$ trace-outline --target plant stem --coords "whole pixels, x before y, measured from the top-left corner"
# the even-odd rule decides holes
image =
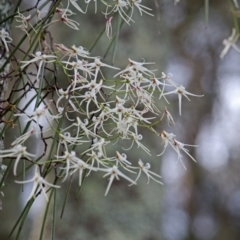
[[[7,79],[6,77],[10,69],[10,63],[8,62],[4,69],[0,73],[0,134],[3,130],[4,126],[4,122],[1,116],[1,114],[4,110],[5,102],[4,103],[5,98],[5,94],[7,90]],[[12,7],[12,1],[10,0],[0,0],[0,22],[8,17],[11,9]],[[0,69],[5,63],[5,62],[9,55],[5,48],[4,44],[0,44],[0,54],[1,52],[0,61]],[[5,29],[4,30],[9,33],[10,27],[10,22],[9,20],[4,22],[1,24],[1,30]],[[5,167],[2,163],[2,158],[0,158],[0,182],[3,176]],[[0,150],[4,149],[4,136],[3,134],[1,138],[0,136]],[[2,202],[0,198],[0,210],[2,210]]]

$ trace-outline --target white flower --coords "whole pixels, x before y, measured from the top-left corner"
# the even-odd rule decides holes
[[[141,121],[146,123],[150,124],[152,123],[148,120],[155,119],[155,117],[149,117],[147,118],[142,116],[145,114],[150,111],[149,110],[148,108],[145,108],[141,111],[139,111],[134,108],[131,109],[133,113],[136,117],[135,118]]]
[[[71,137],[71,134],[68,132],[63,132],[65,133],[60,133],[59,136],[59,141],[57,153],[59,152],[60,145],[63,144],[65,148],[66,151],[68,148],[68,147],[67,143],[71,144],[69,145],[75,144],[75,143],[77,139],[76,137]]]
[[[128,171],[132,173],[136,173],[132,171],[129,168],[130,165],[131,167],[131,161],[130,163],[127,159],[127,155],[124,153],[120,154],[117,150],[116,152],[116,156],[109,159],[111,161],[115,161],[115,164],[118,168],[119,163],[121,167]]]
[[[220,55],[220,58],[223,58],[227,53],[232,46],[236,51],[240,53],[240,49],[237,47],[236,43],[239,37],[239,32],[238,34],[235,28],[234,29],[233,27],[231,36],[226,39],[223,40],[223,45],[225,46]]]
[[[61,21],[69,27],[75,30],[79,30],[78,26],[81,25],[76,21],[68,18],[68,16],[72,15],[73,14],[69,9],[70,14],[66,14],[68,13],[65,11],[64,12],[61,16]]]
[[[70,84],[66,90],[63,90],[62,88],[57,91],[57,95],[60,97],[57,99],[56,105],[57,109],[59,108],[59,104],[62,99],[66,99],[66,100],[70,105],[74,111],[78,112],[78,109],[77,108],[71,99],[72,91],[74,91],[70,88],[72,88],[72,84],[71,86]]]
[[[74,54],[73,50],[70,49],[65,46],[66,45],[60,44],[54,44],[57,49],[63,53],[67,55],[71,55],[70,56]]]
[[[93,116],[92,120],[94,124],[94,126],[93,130],[96,135],[97,131],[97,130],[101,128],[104,133],[109,136],[110,136],[110,134],[106,132],[106,131],[103,126],[104,122],[106,122],[109,117],[109,115],[105,112],[104,108],[99,115],[98,117],[94,116]]]
[[[162,74],[161,79],[164,81],[166,81],[170,83],[170,85],[173,85],[171,86],[177,87],[178,86],[172,79],[173,75],[170,73],[169,73],[166,75],[163,71]]]
[[[125,117],[119,121],[116,121],[116,125],[117,125],[116,127],[117,133],[121,134],[122,139],[123,139],[127,138],[128,132],[129,134],[129,129],[130,125],[128,121],[128,118],[125,118]]]
[[[59,136],[59,143],[57,149],[57,153],[59,153],[60,145],[63,144],[65,148],[65,150],[68,150],[68,144],[73,145],[73,144],[78,145],[80,145],[84,143],[89,143],[89,141],[87,140],[81,140],[81,137],[78,137],[78,135],[74,136],[76,137],[71,137],[71,134],[68,132],[63,132],[65,133],[60,133]],[[70,126],[64,130],[64,131],[69,128],[73,126],[72,125]]]
[[[88,69],[89,65],[86,61],[81,60],[77,59],[77,61],[70,62],[68,61],[62,61],[62,63],[66,64],[65,68],[68,70],[73,70],[74,72],[73,90],[73,91],[77,90],[75,88],[77,81],[79,73],[78,72],[79,70],[82,71],[84,75],[88,75],[87,74],[91,76],[92,74],[94,77],[94,74]],[[67,66],[71,65],[70,66],[70,67]]]
[[[21,66],[21,69],[23,69],[28,65],[32,63],[40,61],[39,62],[39,63],[37,75],[37,79],[38,79],[41,71],[42,66],[44,62],[46,63],[50,63],[55,62],[56,56],[52,55],[41,54],[43,53],[39,51],[37,51],[35,55],[33,55],[34,58],[28,61],[21,61],[21,63],[25,63]]]
[[[61,114],[54,115],[50,114],[48,110],[49,106],[46,105],[42,107],[38,107],[29,118],[27,122],[31,121],[32,120],[36,121],[36,122],[39,126],[39,122],[42,117],[45,117],[46,119],[51,121],[51,120],[60,118],[61,116]],[[20,113],[18,114],[14,114],[14,116],[26,116],[26,114]]]
[[[105,156],[103,157],[107,158],[106,154],[105,145],[109,144],[110,142],[111,141],[106,141],[105,139],[100,137],[98,140],[98,138],[94,138],[93,140],[93,144],[92,142],[91,148],[87,149],[86,151],[82,153],[82,155],[90,151],[95,150],[93,151],[98,151],[98,154],[100,154],[100,156]]]
[[[90,55],[89,51],[88,51],[81,46],[77,47],[74,45],[71,47],[73,50],[73,52],[74,54],[84,58],[96,58],[94,57],[89,57],[89,53]]]
[[[77,0],[69,0],[72,5],[80,12],[85,14],[86,12],[87,11],[84,12],[77,3]]]
[[[14,141],[13,141],[11,145],[13,146],[17,145],[22,144],[31,136],[35,133],[37,137],[38,135],[34,128],[32,128],[32,129],[19,137]]]
[[[185,86],[184,88],[181,84],[178,88],[177,86],[175,90],[162,94],[165,96],[171,94],[178,94],[179,104],[179,113],[181,116],[181,108],[182,100],[182,96],[185,96],[190,102],[190,100],[187,95],[192,96],[198,97],[202,97],[205,95],[196,95],[189,92],[185,90]]]
[[[118,119],[115,121],[119,121],[120,122],[122,120],[123,114],[128,112],[128,109],[123,106],[124,102],[116,102],[116,107],[112,109],[108,109],[110,110],[108,111],[110,114],[114,114],[118,115]]]
[[[130,1],[132,5],[132,6],[131,6],[133,10],[133,5],[134,6],[139,10],[141,17],[143,12],[147,14],[148,15],[153,16],[155,16],[147,11],[151,11],[153,10],[141,4],[142,0],[130,0]]]
[[[0,150],[0,158],[13,157],[17,157],[14,164],[14,168],[13,172],[15,176],[17,173],[17,166],[19,162],[19,160],[23,157],[28,158],[26,159],[31,160],[31,157],[35,157],[36,155],[29,153],[26,151],[26,147],[25,147],[20,144],[16,145],[13,148],[4,150]]]
[[[180,152],[180,150],[184,151],[195,163],[197,161],[189,154],[189,150],[185,148],[185,146],[198,147],[197,145],[191,145],[182,143],[178,141],[174,138],[173,140],[173,144],[174,148],[177,153],[178,157],[178,161],[179,159],[180,161],[185,169],[186,169],[186,168],[182,161],[182,156]]]
[[[173,139],[177,136],[172,133],[167,133],[166,131],[162,131],[160,134],[160,135],[162,139],[164,144],[164,148],[162,152],[163,153],[161,153],[156,156],[161,156],[165,151],[169,143],[174,149],[173,144]]]
[[[149,76],[150,75],[154,75],[153,71],[156,71],[154,70],[149,70],[145,67],[142,65],[155,64],[154,62],[137,62],[130,59],[127,60],[129,60],[129,64],[126,69],[123,70],[118,73],[113,77],[115,77],[124,73],[133,72],[139,72],[145,74]]]
[[[65,151],[63,156],[55,156],[57,159],[58,160],[64,161],[66,165],[66,167],[61,169],[65,169],[66,171],[65,177],[63,178],[62,182],[64,182],[68,176],[69,171],[71,162],[73,165],[77,160],[78,158],[76,157],[76,153],[75,151],[71,151],[70,154],[67,150]]]
[[[89,139],[89,135],[93,136],[91,137],[96,137],[96,135],[87,128],[87,126],[89,123],[89,122],[86,118],[83,123],[79,117],[77,117],[77,123],[74,123],[73,126],[77,126],[77,135],[79,135],[80,134],[80,128]],[[81,133],[81,135],[82,134],[84,133]]]
[[[100,164],[105,167],[107,168],[108,166],[107,167],[107,162],[105,158],[101,159],[99,158],[103,157],[100,151],[99,153],[98,151],[97,155],[95,151],[93,151],[90,153],[85,154],[90,157],[87,160],[88,163],[89,161],[92,162],[91,165],[93,167],[96,160],[97,164],[97,168],[99,168]]]
[[[89,165],[82,160],[78,158],[77,158],[73,164],[73,165],[69,167],[69,169],[73,169],[70,174],[71,175],[77,171],[79,171],[79,186],[81,186],[82,185],[83,171],[86,169],[90,170],[88,174],[85,176],[88,176],[91,171],[97,171],[97,169]]]
[[[111,66],[111,65],[106,64],[102,62],[101,62],[100,58],[95,58],[94,62],[89,64],[90,68],[88,69],[94,69],[95,67],[95,76],[94,81],[96,81],[98,75],[98,71],[99,72],[101,67],[105,67],[117,70],[119,70],[119,68]]]
[[[66,8],[67,9],[60,8],[56,8],[56,12],[60,14],[61,15],[71,16],[75,14],[76,13],[73,13],[70,9]]]
[[[113,38],[112,37],[112,24],[111,24],[113,17],[109,17],[108,19],[107,17],[106,26],[106,34],[109,39]]]
[[[140,102],[142,104],[148,109],[152,112],[155,113],[159,112],[159,111],[155,104],[154,103],[153,97],[152,95],[148,93],[149,92],[143,89],[138,87],[137,89],[136,87],[136,91],[138,99],[136,103],[136,107]]]
[[[122,19],[123,19],[128,25],[130,21],[133,21],[134,22],[131,17],[130,15],[129,17],[124,9],[126,9],[127,10],[130,5],[128,1],[124,0],[117,0],[114,6],[111,11],[107,12],[107,9],[105,13],[105,17],[106,16],[113,12],[118,12]]]
[[[95,14],[97,11],[97,0],[94,0],[92,1],[95,2]],[[88,4],[93,0],[91,0],[85,0],[85,3]],[[103,1],[102,1],[103,3],[105,2]]]
[[[140,166],[136,167],[130,167],[136,169],[137,169],[138,167],[139,171],[137,178],[136,177],[135,182],[137,182],[142,172],[144,172],[147,177],[148,181],[147,180],[147,184],[149,184],[150,180],[151,179],[156,182],[163,185],[163,183],[159,180],[161,177],[161,176],[149,170],[151,166],[150,165],[149,163],[144,164],[141,159],[139,159],[138,164]]]
[[[20,28],[23,31],[28,35],[28,30],[27,32],[28,26],[29,23],[32,28],[32,25],[30,23],[31,15],[29,15],[26,17],[22,14],[19,12],[19,8],[18,10],[18,15],[15,16],[16,22],[20,22],[21,24],[17,26],[16,27],[16,28]]]
[[[125,150],[130,150],[133,146],[134,142],[136,143],[138,147],[142,148],[145,152],[151,156],[150,151],[150,150],[141,143],[140,142],[143,138],[141,134],[138,135],[132,132],[130,132],[131,137],[133,140],[131,145],[128,149],[122,148]]]
[[[105,145],[106,145],[111,142],[109,141],[105,141],[105,139],[103,138],[98,138],[100,139],[95,138],[92,145],[91,149],[97,149],[101,154],[102,155],[106,157]]]
[[[29,201],[32,197],[34,198],[36,197],[35,193],[38,188],[40,188],[41,193],[42,191],[45,197],[46,201],[48,201],[47,193],[46,188],[46,186],[57,188],[60,188],[60,186],[52,184],[46,181],[41,175],[39,171],[39,167],[37,166],[36,165],[34,177],[31,179],[23,181],[14,181],[17,183],[23,184],[31,182],[33,182],[33,187],[28,199]]]
[[[157,88],[161,94],[160,95],[159,100],[162,96],[163,92],[165,86],[168,85],[168,84],[160,82],[156,77],[151,78],[152,81],[149,83],[148,88],[148,90],[151,86],[152,87],[151,92],[151,94],[152,96],[155,91],[156,89]],[[160,88],[159,85],[162,85],[163,87],[163,89]]]
[[[196,160],[190,155],[188,150],[184,147],[186,146],[197,147],[197,145],[193,145],[185,144],[180,142],[175,139],[176,135],[175,135],[172,133],[167,133],[166,131],[162,131],[160,135],[163,141],[164,145],[164,150],[158,155],[156,156],[161,156],[165,151],[168,144],[177,152],[178,160],[181,162],[185,169],[187,169],[186,168],[182,161],[182,156],[180,151],[182,150],[183,151],[194,161],[196,162]]]
[[[6,32],[4,28],[2,30],[1,28],[0,34],[0,38],[2,41],[4,45],[7,52],[9,52],[8,43],[11,43],[13,41],[11,37],[10,37],[8,32]]]
[[[165,107],[165,109],[161,119],[160,120],[161,122],[164,117],[165,116],[166,116],[168,124],[169,127],[170,124],[175,125],[174,119],[173,118],[169,111],[168,112],[167,107]]]
[[[90,90],[92,91],[86,91],[84,95],[75,96],[76,100],[78,98],[83,98],[83,100],[78,104],[81,106],[83,102],[87,101],[85,102],[87,102],[86,107],[86,114],[88,118],[90,118],[89,113],[89,106],[91,102],[94,102],[97,107],[99,108],[98,102],[97,100],[96,93],[94,89]]]
[[[136,185],[136,182],[131,179],[121,172],[119,171],[117,166],[113,166],[112,168],[104,169],[98,169],[101,171],[107,172],[103,177],[109,176],[110,174],[109,181],[105,194],[105,196],[107,195],[114,179],[117,178],[115,179],[119,180],[119,177],[125,178],[128,181],[135,185]]]

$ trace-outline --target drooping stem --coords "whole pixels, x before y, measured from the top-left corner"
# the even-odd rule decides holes
[[[4,123],[2,115],[5,105],[5,101],[7,86],[7,77],[6,77],[10,69],[10,63],[8,63],[5,67],[0,73],[0,149],[1,151],[4,147],[4,133],[1,132],[4,130]],[[4,30],[5,32],[9,33],[10,27],[10,20],[4,21],[9,15],[12,5],[12,1],[10,0],[0,0],[0,20],[1,24],[0,27],[0,31]],[[9,55],[5,45],[4,44],[2,40],[0,42],[0,69],[4,64]],[[5,167],[2,163],[2,159],[0,157],[0,183],[3,176]],[[0,193],[0,210],[2,209],[1,192]]]

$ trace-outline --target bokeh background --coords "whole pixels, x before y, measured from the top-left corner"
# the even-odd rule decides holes
[[[136,162],[140,159],[150,162],[153,170],[163,176],[164,187],[153,182],[146,184],[146,178],[142,177],[136,187],[129,188],[124,181],[115,181],[107,197],[103,197],[108,182],[99,175],[92,175],[86,179],[78,199],[76,199],[78,188],[77,178],[74,178],[62,219],[60,217],[63,202],[69,182],[64,183],[57,196],[58,202],[56,214],[56,240],[87,240],[91,239],[102,240],[216,240],[240,240],[240,145],[239,141],[240,125],[240,54],[231,48],[223,60],[219,58],[223,48],[222,41],[230,35],[234,26],[233,16],[235,8],[232,1],[209,0],[209,15],[207,24],[205,17],[204,0],[182,0],[175,6],[173,0],[142,1],[153,10],[154,17],[145,15],[141,17],[137,11],[134,14],[135,23],[123,26],[120,35],[115,65],[124,68],[128,63],[128,58],[138,61],[155,62],[151,69],[158,69],[155,75],[161,77],[161,72],[172,73],[174,81],[185,86],[188,91],[195,94],[205,94],[202,98],[191,97],[191,102],[183,98],[182,117],[178,112],[178,100],[176,95],[167,97],[171,103],[168,107],[174,118],[176,125],[171,127],[164,123],[155,129],[159,132],[163,130],[176,134],[178,140],[185,143],[199,145],[197,148],[189,148],[191,154],[198,162],[194,162],[187,156],[183,159],[188,171],[178,162],[176,154],[169,148],[161,158],[155,156],[162,151],[161,139],[142,131],[146,146],[152,151],[152,158],[138,149],[128,152],[128,159]],[[56,43],[62,43],[67,46],[80,45],[89,49],[105,24],[105,19],[99,4],[98,14],[94,14],[94,6],[92,2],[87,15],[77,14],[74,19],[80,22],[80,32],[75,32],[67,27],[63,28],[56,25],[50,29]],[[5,239],[25,205],[28,194],[27,189],[23,194],[18,184],[11,183],[4,189],[3,210],[0,214],[0,239]],[[33,240],[38,238],[46,202],[39,198],[30,212],[20,239]],[[90,54],[94,56],[104,56],[110,40],[104,35]],[[51,217],[48,218],[44,239],[50,239]],[[14,137],[14,131],[8,131],[5,144],[9,144]],[[21,6],[21,10],[34,5],[33,1],[25,1]],[[13,38],[17,44],[19,31],[12,26]],[[103,61],[111,65],[112,49]],[[162,99],[157,105],[163,110],[166,104]],[[116,19],[113,19],[113,32],[116,32]],[[115,145],[111,151],[121,148],[123,145]],[[64,80],[59,75],[59,80],[64,85]],[[32,147],[37,147],[37,141],[32,143]]]

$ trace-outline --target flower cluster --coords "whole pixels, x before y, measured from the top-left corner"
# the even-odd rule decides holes
[[[167,100],[165,96],[171,94],[178,94],[179,102],[179,113],[181,114],[181,103],[182,96],[199,96],[188,92],[185,88],[173,81],[172,75],[163,73],[159,79],[155,75],[155,70],[149,70],[147,66],[155,63],[147,62],[137,62],[130,59],[125,69],[121,70],[105,63],[98,57],[90,57],[88,51],[81,46],[77,47],[73,45],[70,49],[61,44],[55,44],[57,50],[61,52],[63,56],[36,54],[34,59],[22,62],[24,67],[39,61],[39,68],[43,67],[40,63],[51,57],[50,63],[59,62],[70,81],[66,89],[59,88],[57,92],[56,109],[59,113],[52,114],[49,106],[38,107],[32,114],[18,113],[14,116],[28,116],[27,122],[34,121],[38,126],[41,117],[46,117],[49,121],[54,120],[58,123],[61,118],[75,112],[76,119],[67,118],[70,122],[69,126],[55,133],[58,139],[57,150],[51,161],[62,172],[58,175],[64,182],[70,175],[79,172],[79,185],[81,186],[83,179],[96,171],[105,172],[104,177],[109,176],[109,182],[105,194],[108,193],[114,179],[124,178],[132,185],[136,184],[142,172],[148,177],[148,183],[151,179],[161,184],[160,177],[157,173],[150,171],[150,165],[139,160],[138,167],[132,166],[133,162],[129,161],[125,153],[116,152],[116,156],[109,156],[106,147],[112,143],[111,138],[120,141],[126,140],[130,146],[121,150],[127,151],[136,146],[151,155],[150,150],[144,145],[143,137],[139,132],[139,125],[157,133],[151,126],[161,112],[154,100],[155,98]],[[21,136],[13,142],[13,148],[1,151],[1,157],[16,157],[14,168],[15,176],[19,160],[23,157],[29,160],[36,156],[27,152],[23,145],[26,140],[36,131],[32,129]],[[190,146],[177,141],[174,135],[163,131],[160,135],[164,143],[164,152],[169,143],[176,152],[179,159],[182,163],[181,149],[195,161],[184,146]],[[43,184],[53,187],[59,187],[46,182],[41,176],[37,169],[34,178],[23,182],[34,182],[33,190],[30,197],[34,197],[38,186],[44,194]],[[106,80],[103,74],[103,68],[107,68],[117,72],[114,76],[115,80]],[[169,124],[174,124],[174,119],[166,107],[160,122],[165,115]],[[174,87],[174,91],[164,92],[165,86]],[[137,174],[135,181],[127,174]],[[76,149],[81,149],[81,155],[77,154]],[[37,78],[41,77],[38,69]]]
[[[15,139],[9,149],[0,150],[0,158],[9,158],[14,159],[13,174],[17,176],[19,161],[27,161],[35,166],[35,175],[30,180],[16,181],[23,184],[33,182],[33,187],[29,199],[34,198],[42,192],[48,201],[46,187],[59,188],[58,181],[64,182],[72,175],[78,174],[78,182],[81,187],[85,178],[96,172],[103,173],[103,177],[108,177],[108,182],[105,193],[106,196],[115,180],[124,179],[131,185],[136,185],[142,173],[147,176],[147,184],[152,180],[162,185],[161,176],[150,169],[150,163],[128,158],[128,151],[134,148],[140,149],[148,158],[153,154],[145,144],[146,142],[142,134],[142,129],[146,129],[157,137],[161,137],[164,143],[162,155],[169,144],[177,154],[177,159],[183,164],[181,152],[185,152],[194,162],[195,160],[185,147],[192,146],[179,142],[174,134],[163,131],[159,134],[158,125],[162,124],[162,120],[166,118],[168,125],[174,125],[174,120],[168,109],[159,109],[158,100],[168,103],[167,96],[172,95],[177,95],[179,104],[179,114],[182,114],[182,97],[202,97],[187,91],[184,86],[177,84],[173,79],[173,75],[162,73],[158,78],[156,69],[152,70],[153,62],[136,61],[129,58],[125,68],[121,69],[107,63],[98,56],[91,56],[89,51],[82,46],[74,45],[68,46],[52,41],[49,45],[45,39],[38,51],[29,55],[30,59],[24,59],[19,63],[20,74],[24,79],[23,84],[26,83],[22,89],[26,92],[29,88],[36,91],[35,106],[31,112],[26,108],[17,107],[14,115],[17,119],[21,117],[27,118],[24,129],[19,137]],[[15,20],[21,24],[16,27],[21,29],[30,37],[29,27],[34,30],[31,34],[35,34],[42,27],[41,31],[56,22],[61,22],[65,25],[75,30],[79,30],[79,23],[71,18],[74,14],[70,7],[82,14],[86,13],[91,2],[95,2],[95,10],[97,11],[97,1],[86,0],[80,6],[76,0],[68,0],[66,8],[62,5],[52,11],[56,17],[49,23],[30,25],[31,15],[25,17],[19,10]],[[115,14],[119,15],[123,22],[129,24],[134,21],[132,17],[135,9],[142,15],[146,14],[152,16],[151,9],[142,4],[142,0],[119,0],[108,3],[99,1],[106,6],[104,13],[106,21],[106,33],[108,38],[112,37],[112,28],[111,23]],[[44,153],[40,156],[36,153],[27,152],[27,141],[33,135],[43,142],[45,147]],[[56,72],[60,68],[65,76],[65,87],[60,87],[58,82]],[[129,144],[125,147],[120,147],[113,156],[109,150],[116,142]],[[8,43],[12,40],[3,30],[0,36],[8,52]],[[52,184],[47,178],[49,172],[54,172],[55,177]],[[29,72],[29,66],[37,66],[36,74]],[[46,76],[46,71],[54,74],[52,80]],[[51,92],[51,106],[45,98]],[[36,17],[42,22],[41,13],[39,9]],[[46,132],[49,128],[52,132],[51,136],[46,136]],[[113,73],[111,78],[106,77],[106,72]],[[34,82],[29,78],[30,74],[36,77]],[[42,119],[48,120],[46,124],[42,124]],[[50,153],[44,162],[46,152]],[[52,139],[52,145],[48,142]],[[63,127],[67,122],[68,126]],[[85,4],[85,8],[81,7]]]

